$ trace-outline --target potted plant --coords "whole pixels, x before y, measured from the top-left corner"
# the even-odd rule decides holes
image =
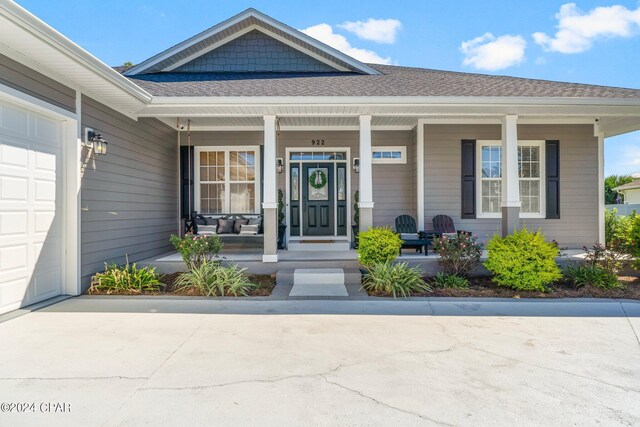
[[[352,233],[353,238],[352,245],[353,249],[357,249],[358,245],[358,240],[357,240],[359,232],[359,191],[354,192],[353,218]]]
[[[284,194],[280,188],[278,191],[278,249],[285,249],[285,234],[287,226],[285,224],[284,201]]]

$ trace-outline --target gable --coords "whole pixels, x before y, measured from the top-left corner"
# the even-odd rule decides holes
[[[336,72],[336,69],[304,53],[257,30],[253,30],[173,70],[177,72]]]
[[[123,75],[130,76],[156,73],[173,72],[185,66],[184,70],[206,69],[217,66],[212,64],[223,59],[222,53],[233,55],[239,64],[232,64],[229,57],[224,57],[225,68],[238,67],[242,65],[251,65],[246,68],[270,68],[287,72],[308,69],[312,72],[338,71],[374,75],[381,74],[378,70],[347,55],[254,9],[247,10],[200,33],[160,53],[125,71]],[[252,55],[243,51],[239,58],[239,50],[261,40],[266,42],[265,36],[269,38],[268,44],[269,56],[260,56],[255,58],[256,47],[251,45]],[[257,30],[261,35],[252,34],[248,39],[244,36]]]

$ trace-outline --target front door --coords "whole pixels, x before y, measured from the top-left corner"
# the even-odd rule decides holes
[[[334,235],[334,163],[303,163],[302,184],[303,234],[310,236],[321,236]]]

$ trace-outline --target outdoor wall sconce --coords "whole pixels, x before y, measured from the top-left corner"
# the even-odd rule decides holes
[[[360,159],[356,157],[354,157],[353,160],[353,169],[356,174],[359,173],[360,169]]]
[[[107,147],[108,143],[101,135],[97,133],[91,128],[85,128],[85,138],[83,146],[94,150],[96,155],[107,155]]]
[[[277,172],[282,174],[284,166],[284,162],[282,158],[277,158],[276,160],[276,164]]]

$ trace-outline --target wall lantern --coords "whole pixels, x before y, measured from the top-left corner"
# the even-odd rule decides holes
[[[277,158],[276,160],[276,164],[277,172],[282,174],[284,166],[284,162],[282,158]]]
[[[359,173],[360,169],[360,159],[356,157],[354,157],[353,160],[353,169],[355,173]]]
[[[91,128],[85,128],[85,138],[83,146],[94,150],[96,155],[107,155],[107,147],[108,143],[101,135],[97,133]]]

